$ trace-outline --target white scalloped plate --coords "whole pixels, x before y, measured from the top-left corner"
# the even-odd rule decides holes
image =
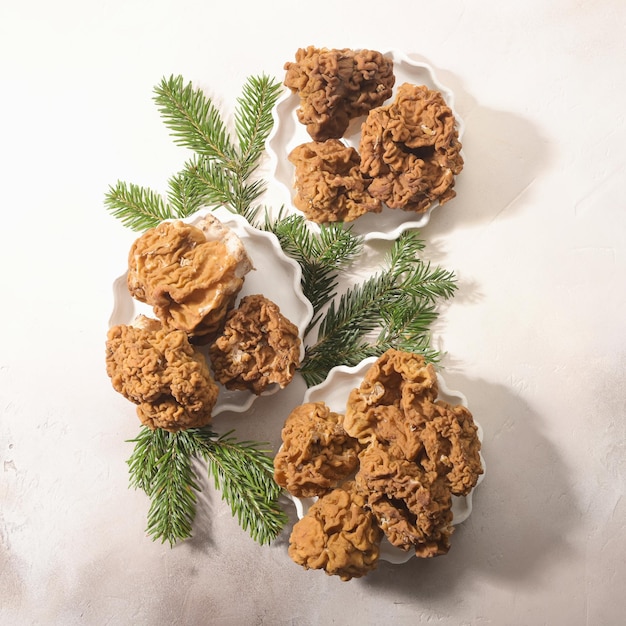
[[[352,389],[359,386],[369,368],[378,358],[370,357],[354,367],[339,366],[332,369],[324,382],[307,390],[304,397],[303,403],[322,401],[333,411],[341,414],[345,413],[347,399]],[[380,559],[396,564],[404,563],[414,557],[414,552],[402,550],[392,545],[384,537],[380,551]],[[457,525],[463,522],[471,515],[473,490],[466,497],[452,496],[453,525]],[[450,390],[441,375],[437,374],[439,389],[439,398],[453,404],[458,404],[468,407],[467,399],[461,392]],[[298,518],[302,518],[317,498],[299,498],[286,494],[294,503]],[[483,441],[483,432],[481,426],[476,422],[479,440]],[[485,475],[485,462],[481,453],[483,473],[478,480],[479,485]]]
[[[253,228],[242,216],[234,214],[223,208],[219,208],[213,211],[203,210],[182,221],[193,224],[199,221],[209,211],[231,229],[240,237],[255,268],[246,275],[245,282],[238,299],[246,295],[261,294],[273,301],[279,306],[281,313],[298,327],[301,340],[313,314],[312,306],[301,290],[301,268],[296,262],[284,254],[277,239],[273,234]],[[113,290],[114,299],[113,310],[109,320],[109,327],[118,324],[131,324],[139,314],[155,317],[151,307],[132,298],[127,287],[127,271],[114,281]],[[258,396],[249,391],[227,390],[221,386],[214,412],[214,416],[226,411],[243,412],[249,408]],[[280,389],[278,385],[274,385],[261,395],[273,395]],[[301,350],[301,358],[304,353],[303,344]]]
[[[299,105],[299,96],[287,89],[278,100],[273,112],[274,118],[274,126],[266,144],[270,170],[280,189],[285,213],[304,215],[292,204],[296,193],[293,185],[295,174],[294,166],[287,158],[290,152],[299,145],[311,141],[305,126],[298,121],[296,111]],[[420,214],[384,207],[381,213],[364,215],[350,223],[352,231],[363,236],[365,240],[374,239],[394,240],[405,230],[422,228],[429,222],[431,213],[439,204],[435,203],[425,212]],[[456,120],[459,139],[463,136],[464,124],[455,109],[453,91],[438,80],[431,65],[413,60],[400,51],[391,50],[383,54],[393,60],[396,79],[391,100],[395,95],[399,86],[404,83],[424,85],[431,89],[440,91],[444,99],[453,112]],[[359,145],[361,125],[365,118],[361,117],[352,121],[343,138],[346,144],[358,149]],[[318,226],[311,222],[314,228]]]

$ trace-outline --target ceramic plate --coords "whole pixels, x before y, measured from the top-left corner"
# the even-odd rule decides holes
[[[287,89],[279,99],[274,110],[274,125],[267,144],[267,150],[270,161],[270,171],[280,189],[286,213],[302,213],[292,205],[295,192],[293,185],[295,172],[294,167],[287,157],[292,150],[299,145],[311,141],[304,125],[298,121],[296,111],[299,105],[299,96]],[[428,224],[431,213],[439,205],[435,202],[427,212],[419,214],[386,208],[379,214],[367,214],[350,223],[353,232],[363,235],[365,239],[381,239],[394,240],[405,230],[421,228]],[[454,93],[438,80],[432,67],[427,64],[412,60],[402,52],[393,50],[383,54],[393,60],[396,79],[392,97],[389,101],[394,98],[398,87],[404,83],[423,85],[440,92],[455,116],[460,140],[462,140],[464,125],[454,107]],[[361,125],[365,117],[353,120],[344,136],[345,143],[357,149],[359,145]]]
[[[222,207],[212,212],[220,221],[232,229],[242,241],[254,266],[253,270],[248,273],[238,299],[246,295],[261,294],[276,303],[283,314],[299,328],[301,340],[313,314],[311,304],[305,297],[301,288],[301,268],[296,262],[285,255],[276,237],[272,234],[252,228],[243,217],[232,213]],[[125,272],[113,283],[114,306],[109,321],[109,326],[120,324],[131,324],[140,313],[154,318],[151,307],[132,298],[127,287],[127,272]],[[213,412],[214,416],[225,411],[242,412],[247,410],[258,396],[248,391],[233,391],[220,387],[220,392]],[[199,221],[207,211],[201,211],[183,221],[193,224]],[[274,385],[262,395],[271,395],[279,390],[279,385]],[[301,351],[303,357],[304,347]]]
[[[312,402],[323,401],[332,411],[343,414],[345,410],[347,399],[352,389],[359,386],[369,368],[378,358],[372,357],[363,361],[355,367],[348,367],[340,366],[332,369],[324,382],[307,390],[303,402]],[[466,497],[452,496],[453,525],[458,525],[464,521],[470,516],[472,509],[472,491]],[[393,563],[403,563],[413,558],[415,552],[402,550],[392,545],[384,538],[381,544],[380,559]],[[460,404],[468,408],[467,400],[463,394],[449,389],[442,376],[438,373],[439,394],[438,398],[455,405]],[[298,517],[302,518],[310,506],[315,502],[316,498],[297,498],[289,495],[295,506]],[[482,443],[483,435],[481,426],[476,422],[479,438]],[[481,453],[481,460],[484,471],[485,467],[484,459]],[[485,472],[479,477],[478,484],[483,480]]]

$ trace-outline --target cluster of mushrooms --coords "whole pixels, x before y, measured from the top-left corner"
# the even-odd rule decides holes
[[[295,61],[286,63],[285,85],[299,97],[298,120],[303,124],[312,140],[295,147],[288,157],[295,167],[295,205],[309,220],[319,223],[352,221],[367,213],[380,213],[384,207],[422,213],[438,202],[441,206],[454,197],[455,176],[464,168],[455,116],[439,91],[408,83],[400,85],[394,98],[390,100],[395,82],[392,60],[374,50],[329,49],[310,46],[297,51]],[[358,150],[344,142],[344,136],[353,121],[362,118]]]
[[[209,425],[221,387],[232,390],[247,390],[259,396],[272,385],[283,387],[290,383],[300,362],[301,341],[298,328],[280,312],[279,306],[261,294],[248,295],[238,300],[246,275],[253,270],[253,264],[243,243],[236,233],[209,212],[194,225],[179,220],[165,221],[142,234],[133,244],[129,253],[127,282],[129,291],[133,298],[152,307],[154,317],[139,315],[130,325],[119,324],[109,328],[106,344],[106,368],[115,390],[137,405],[137,413],[142,423],[152,429],[161,428],[172,432]]]
[[[343,414],[331,411],[324,402],[309,402],[295,408],[287,419],[281,433],[282,445],[274,460],[275,476],[278,483],[296,498],[316,498],[315,502],[293,528],[290,539],[289,554],[294,561],[308,569],[322,569],[345,580],[365,575],[376,567],[383,538],[396,547],[420,557],[431,557],[448,553],[453,528],[452,497],[469,495],[483,471],[478,430],[469,409],[462,405],[453,405],[439,398],[438,380],[434,367],[417,354],[389,349],[367,371],[360,385],[350,391]]]

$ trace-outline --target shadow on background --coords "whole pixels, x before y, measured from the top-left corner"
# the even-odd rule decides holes
[[[581,515],[568,478],[569,473],[556,449],[541,432],[540,419],[522,399],[504,386],[494,385],[446,371],[446,381],[451,389],[462,389],[466,395],[474,416],[484,429],[483,451],[486,464],[486,476],[474,493],[472,514],[452,535],[450,552],[444,556],[426,560],[415,558],[400,566],[381,563],[378,569],[363,579],[363,583],[377,589],[392,587],[401,595],[430,599],[449,596],[456,588],[472,588],[486,578],[496,581],[521,583],[531,578],[536,586],[550,571],[550,562],[567,554],[569,549],[567,537]],[[550,466],[549,475],[544,471]]]
[[[461,79],[452,73],[433,67],[434,71],[440,82],[452,89],[455,95],[455,110],[464,123],[464,133],[462,139],[464,162],[464,169],[457,177],[455,187],[458,195],[445,205],[435,209],[428,225],[423,229],[431,235],[437,235],[452,228],[457,229],[469,226],[486,225],[507,211],[514,211],[516,200],[527,192],[552,157],[549,142],[534,125],[519,115],[486,107],[474,99],[465,89]],[[411,55],[415,60],[433,65],[429,60],[418,55]]]

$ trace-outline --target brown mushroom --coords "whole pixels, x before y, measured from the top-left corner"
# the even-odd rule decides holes
[[[358,442],[346,433],[341,423],[342,415],[332,412],[324,402],[308,402],[297,407],[290,413],[280,433],[283,443],[274,460],[275,476],[276,482],[297,497],[307,497],[318,496],[337,486],[339,482],[349,476],[357,468],[359,446]]]
[[[218,331],[243,285],[245,274],[252,269],[252,264],[240,239],[234,232],[209,213],[195,226],[181,221],[163,222],[154,228],[148,230],[133,243],[129,255],[128,287],[132,297],[153,307],[154,313],[167,328],[182,330],[197,341],[203,341]]]
[[[368,212],[379,213],[382,209],[381,201],[369,195],[368,188],[371,180],[364,177],[360,171],[360,157],[355,149],[347,146],[337,139],[329,139],[323,142],[309,142],[296,147],[289,155],[289,159],[295,166],[295,183],[296,195],[294,199],[295,206],[303,212],[306,218],[317,223],[340,222],[350,222]]]
[[[297,111],[298,120],[306,126],[308,133],[314,141],[323,141],[330,138],[339,138],[343,136],[352,119],[367,114],[370,109],[380,105],[391,96],[394,83],[393,62],[378,51],[369,50],[331,49],[310,46],[296,51],[295,62],[285,63],[285,85],[300,96],[300,105]]]
[[[481,444],[477,434],[477,427],[469,410],[461,405],[454,406],[439,399],[433,406],[433,416],[424,425],[420,433],[420,438],[423,444],[423,452],[420,463],[428,471],[434,471],[446,481],[453,495],[462,496],[467,495],[476,485],[479,477],[483,472],[480,454]]]
[[[329,575],[336,575],[345,581],[363,576],[377,567],[379,555],[379,546],[382,535],[371,512],[366,508],[363,496],[356,490],[353,482],[348,482],[330,492],[313,504],[304,517],[295,524],[290,537],[289,554],[293,561],[307,569],[322,569]]]
[[[406,83],[400,86],[393,103],[372,109],[362,126],[359,150],[361,157],[361,173],[373,179],[369,187],[369,193],[391,207],[423,213],[436,202],[442,205],[454,197],[455,176],[461,172],[463,163],[455,116],[439,91],[429,89],[425,86]]]
[[[230,312],[220,335],[209,349],[209,355],[217,380],[228,389],[250,390],[258,396],[272,384],[277,384],[282,388],[286,387],[292,380],[300,360],[301,341],[297,327],[281,313],[278,305],[262,295],[257,294],[243,297],[237,308]]]
[[[188,428],[205,426],[210,423],[213,409],[218,395],[218,388],[212,377],[204,356],[189,342],[184,331],[164,329],[159,322],[140,316],[134,325],[115,325],[108,332],[106,346],[106,369],[115,390],[137,405],[137,413],[142,423],[152,429],[160,428],[173,432]]]
[[[389,349],[368,369],[359,387],[352,390],[348,397],[344,425],[347,432],[365,445],[375,440],[382,441],[397,448],[395,454],[412,460],[422,448],[422,442],[419,436],[419,431],[426,419],[420,406],[425,402],[434,400],[438,393],[438,384],[434,367],[426,362],[421,355],[393,349]]]
[[[368,506],[374,514],[380,527],[391,544],[404,550],[414,549],[417,556],[428,557],[447,553],[450,546],[449,538],[453,531],[451,504],[451,494],[444,480],[434,472],[427,472],[416,463],[392,455],[387,448],[377,442],[373,442],[361,453],[359,469],[355,479],[358,490],[366,497]]]

